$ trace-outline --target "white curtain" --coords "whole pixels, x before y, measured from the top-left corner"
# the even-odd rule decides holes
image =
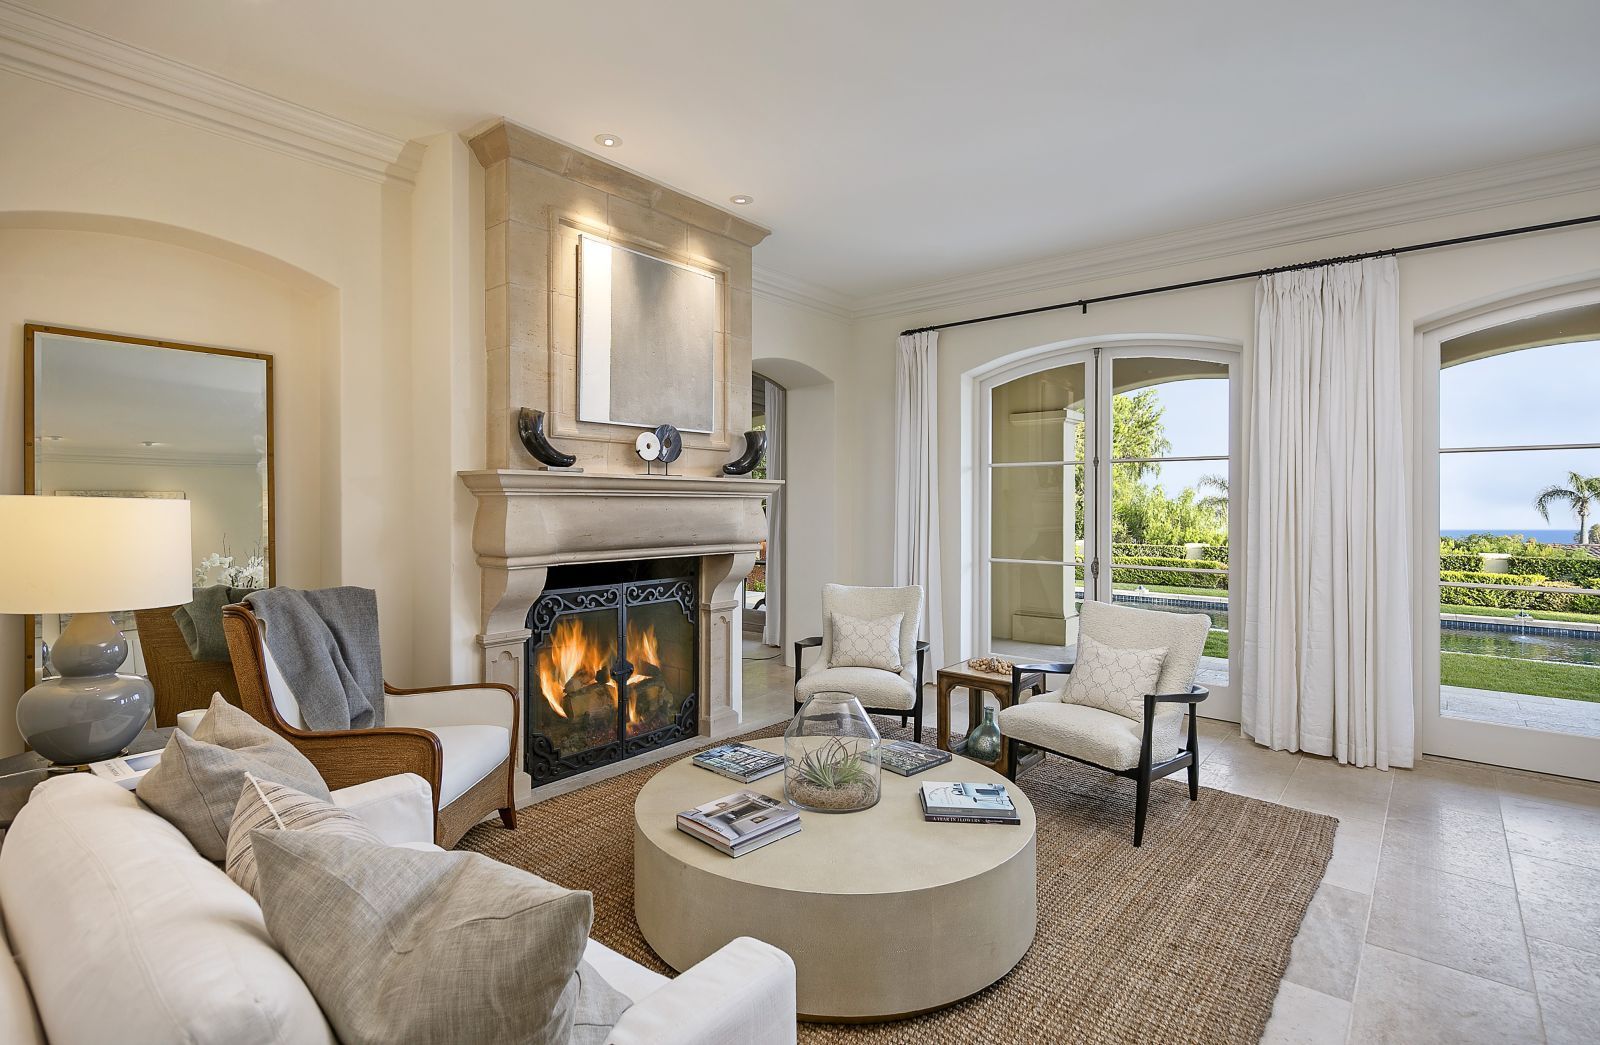
[[[921,584],[926,594],[921,636],[928,644],[925,678],[930,679],[943,661],[938,484],[937,479],[937,332],[930,331],[900,336],[897,365],[894,578],[895,585]]]
[[[1398,316],[1397,264],[1392,257],[1266,276],[1257,285],[1254,350],[1247,368],[1249,404],[1246,421],[1248,468],[1242,707],[1243,731],[1269,747],[1329,756],[1360,766],[1411,766],[1414,752],[1409,511],[1402,407],[1404,380]]]
[[[783,642],[785,506],[785,491],[780,488],[769,500],[767,511],[768,529],[765,606],[763,644],[782,647]],[[767,435],[766,474],[769,479],[785,479],[786,391],[774,382],[763,378],[766,428]]]

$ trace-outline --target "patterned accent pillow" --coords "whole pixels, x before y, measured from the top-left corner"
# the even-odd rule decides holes
[[[383,844],[382,839],[356,816],[334,805],[285,785],[259,779],[249,773],[233,815],[228,838],[225,869],[230,878],[260,903],[260,895],[256,857],[250,833],[257,830],[309,831],[332,834],[359,841]]]
[[[866,619],[835,613],[832,617],[832,640],[829,663],[831,667],[865,667],[897,672],[903,671],[900,652],[900,634],[904,614],[896,614],[882,618]]]
[[[1077,646],[1077,657],[1063,694],[1063,702],[1102,709],[1142,723],[1144,718],[1144,695],[1153,693],[1167,652],[1166,648],[1144,649],[1121,649],[1108,646],[1080,634]]]

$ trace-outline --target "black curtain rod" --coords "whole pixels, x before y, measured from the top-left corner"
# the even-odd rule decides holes
[[[1281,266],[1119,293],[902,330],[902,335],[947,329],[1071,308],[1080,308],[1085,315],[1091,305],[1254,278],[1281,273],[1388,256],[1395,256],[1463,244],[1504,238],[1600,222],[1600,214],[1583,217],[1472,235]]]

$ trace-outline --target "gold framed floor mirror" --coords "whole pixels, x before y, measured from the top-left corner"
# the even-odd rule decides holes
[[[273,359],[269,354],[31,322],[23,328],[23,492],[28,495],[184,499],[191,503],[194,585],[225,583],[237,587],[272,586],[276,577]],[[54,674],[48,651],[70,617],[53,614],[24,616],[24,686]],[[112,618],[130,639],[130,653],[123,672],[146,674],[133,613],[113,613]]]

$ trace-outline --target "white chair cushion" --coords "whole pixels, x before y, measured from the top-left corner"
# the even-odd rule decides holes
[[[309,989],[269,938],[259,906],[216,866],[199,854],[176,827],[141,806],[133,793],[89,773],[48,779],[34,790],[0,848],[0,902],[11,941],[25,958],[26,977],[49,1039],[55,1042],[333,1043],[334,1037]]]
[[[868,587],[825,584],[822,593],[823,642],[819,658],[814,662],[812,670],[821,670],[832,666],[832,627],[827,624],[835,614],[842,613],[866,619],[885,617],[897,613],[902,616],[899,651],[902,674],[914,684],[915,647],[922,617],[924,598],[922,586],[886,587]]]
[[[1081,606],[1080,635],[1087,635],[1103,645],[1121,649],[1165,648],[1167,652],[1156,685],[1156,692],[1164,694],[1185,692],[1193,682],[1210,625],[1210,618],[1206,614],[1167,612],[1088,601]]]
[[[898,613],[874,618],[863,618],[843,613],[836,613],[831,616],[832,642],[829,666],[834,668],[847,667],[863,667],[899,673],[905,667],[900,655],[899,644],[903,615]]]
[[[499,726],[479,725],[432,726],[428,730],[438,738],[443,749],[443,758],[439,802],[441,808],[455,801],[508,758],[510,742],[509,731]]]
[[[795,688],[797,700],[802,701],[819,692],[846,692],[855,695],[864,707],[879,709],[909,710],[915,705],[915,686],[900,674],[872,668],[856,667],[840,667],[815,670],[803,676]]]
[[[999,727],[1005,736],[1114,770],[1134,769],[1138,766],[1142,735],[1142,724],[1114,713],[1097,708],[1060,702],[1061,692],[1056,691],[1001,710],[998,716]],[[1179,730],[1162,728],[1164,716],[1157,716],[1157,733],[1153,737],[1154,761],[1159,762],[1177,755]],[[1182,712],[1173,718],[1181,724]]]
[[[1156,692],[1155,687],[1166,653],[1165,648],[1145,649],[1120,649],[1103,645],[1087,635],[1080,635],[1077,645],[1077,656],[1062,695],[1063,702],[1105,710],[1142,723],[1144,714],[1144,695]]]

